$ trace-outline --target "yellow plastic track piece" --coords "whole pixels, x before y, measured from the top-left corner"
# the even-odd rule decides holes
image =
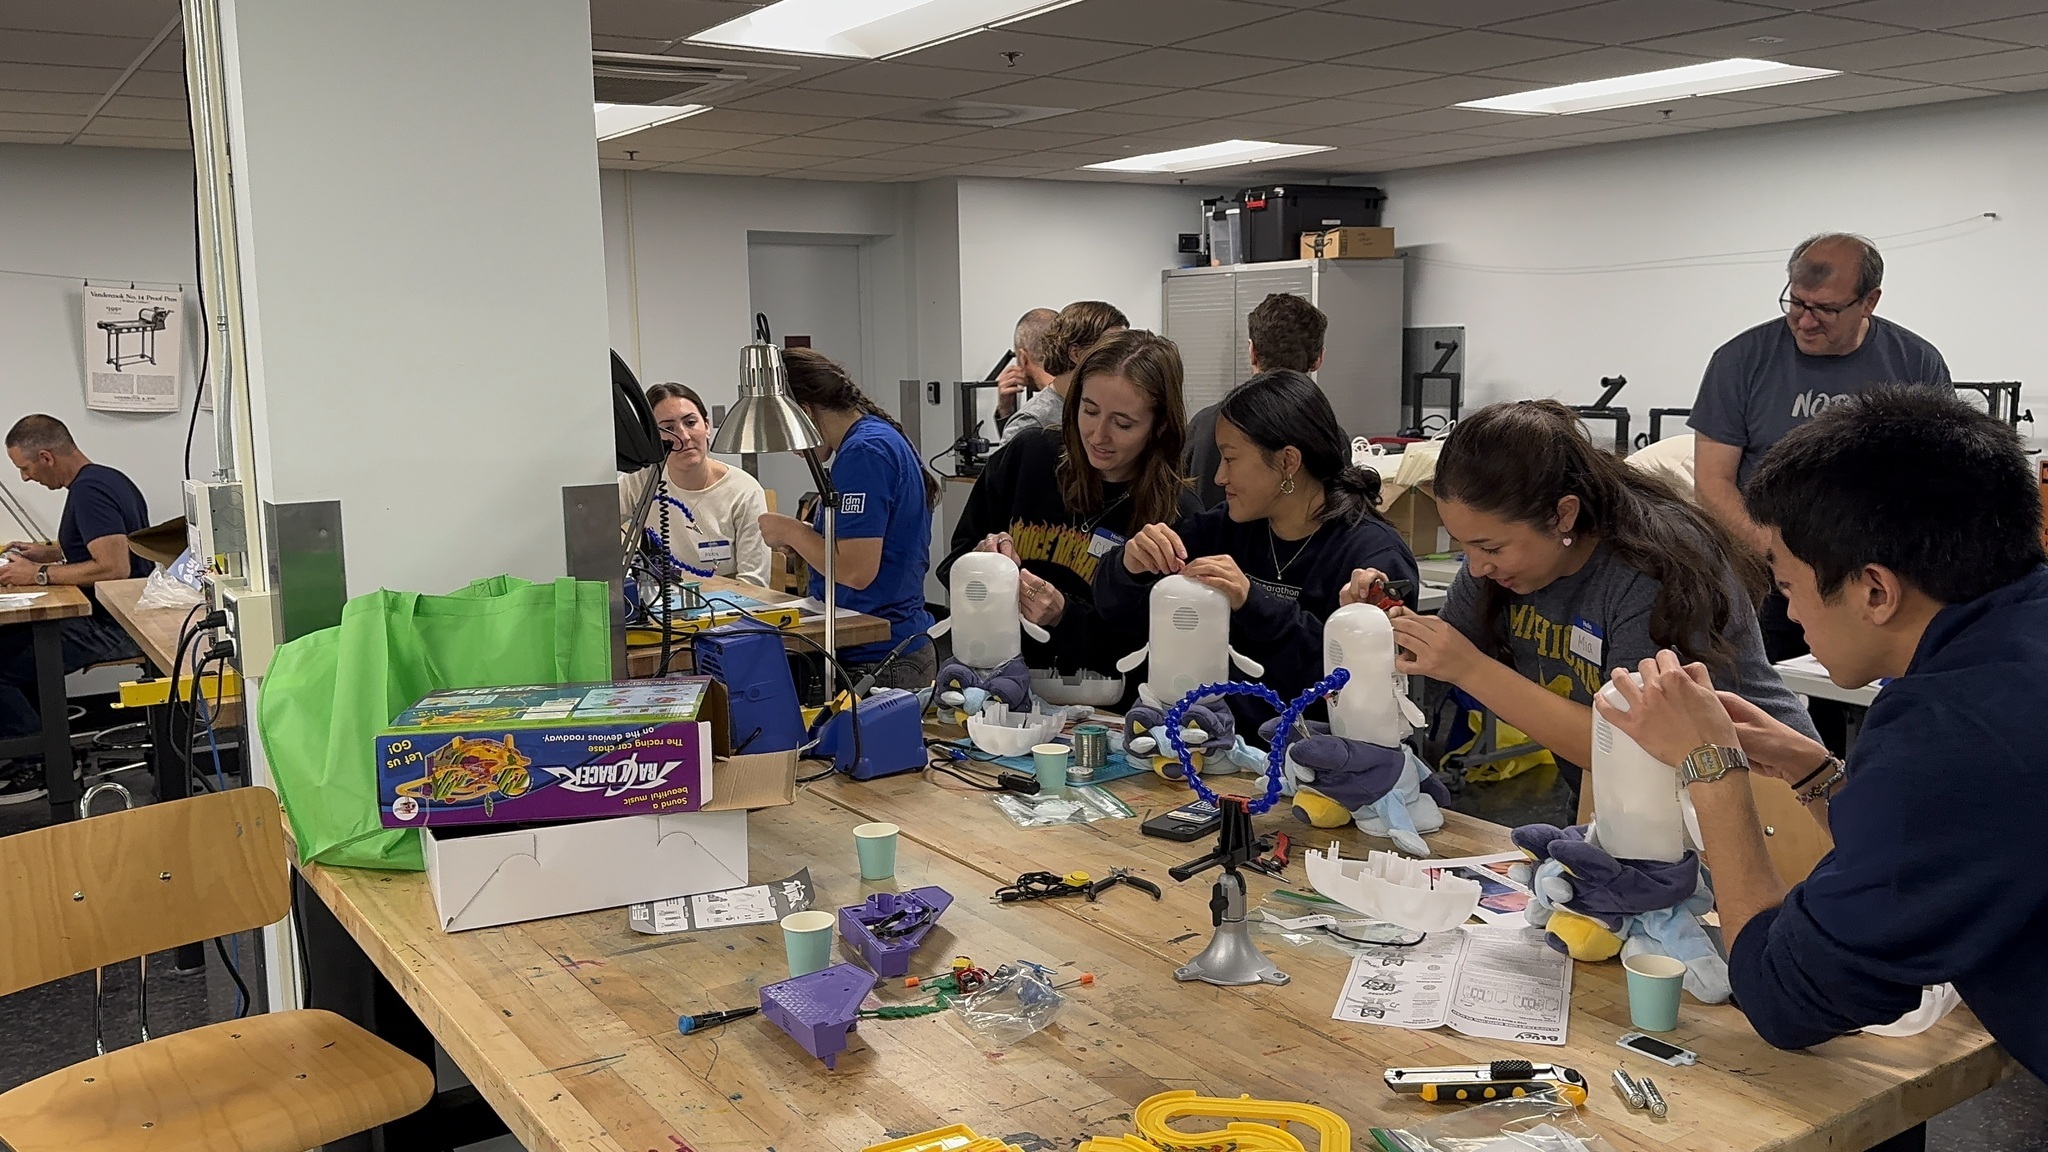
[[[868,1147],[864,1152],[1022,1152],[1014,1146],[994,1137],[981,1137],[966,1125],[954,1125]]]
[[[1231,1124],[1221,1131],[1186,1133],[1175,1130],[1168,1121],[1180,1117],[1230,1118],[1300,1124],[1317,1132],[1319,1152],[1350,1152],[1351,1131],[1347,1122],[1327,1109],[1305,1103],[1254,1099],[1248,1095],[1235,1098],[1201,1097],[1190,1089],[1153,1095],[1135,1108],[1132,1119],[1141,1136],[1165,1152],[1224,1152],[1230,1148],[1250,1152],[1292,1152],[1303,1147],[1287,1130],[1262,1124]],[[1274,1139],[1266,1133],[1285,1139],[1286,1143],[1247,1144],[1248,1139]]]

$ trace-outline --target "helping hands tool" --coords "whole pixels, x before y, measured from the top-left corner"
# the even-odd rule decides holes
[[[1426,1102],[1452,1104],[1475,1103],[1550,1091],[1575,1107],[1585,1104],[1588,1094],[1587,1081],[1577,1070],[1559,1065],[1518,1060],[1501,1060],[1482,1064],[1387,1069],[1384,1074],[1385,1084],[1396,1093],[1415,1095]]]

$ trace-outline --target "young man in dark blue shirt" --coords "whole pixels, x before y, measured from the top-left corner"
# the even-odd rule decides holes
[[[120,471],[89,461],[62,422],[48,415],[30,415],[17,422],[5,437],[6,453],[22,479],[67,492],[57,543],[17,541],[9,544],[0,567],[0,588],[63,585],[90,587],[100,581],[146,576],[152,566],[129,549],[128,535],[149,525],[146,503],[138,488]],[[29,625],[0,627],[0,739],[28,735],[41,729],[35,702],[36,668]],[[64,666],[68,673],[98,662],[139,654],[134,642],[95,600],[92,615],[62,621]],[[43,796],[41,765],[25,761],[0,766],[0,805],[25,802]]]
[[[1815,654],[1845,688],[1885,679],[1846,766],[1828,757],[1822,746],[1712,689],[1667,651],[1642,666],[1642,688],[1615,674],[1630,711],[1607,715],[1686,780],[1714,876],[1735,999],[1762,1038],[1781,1048],[1805,1048],[1865,1026],[1889,1023],[1920,1004],[1923,987],[1950,982],[1986,1028],[2024,1068],[2048,1076],[2048,997],[2042,996],[2042,957],[2048,954],[2048,892],[2037,872],[2048,831],[2048,763],[2037,750],[2039,719],[2048,713],[2048,592],[2038,480],[2013,430],[1938,389],[1889,387],[1839,399],[1772,449],[1743,491],[1748,514],[1767,531],[1773,575]],[[1832,832],[1835,846],[1806,880],[1787,889],[1770,864],[1743,767],[1787,780]]]

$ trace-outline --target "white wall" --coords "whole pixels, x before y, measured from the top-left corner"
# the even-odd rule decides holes
[[[1888,264],[1880,312],[1940,347],[1958,380],[2026,380],[2031,399],[2048,383],[2048,347],[2037,338],[2042,295],[2036,271],[2048,258],[2048,97],[2033,95],[1983,99],[1388,174],[1388,221],[1411,256],[1410,325],[1465,324],[1468,403],[1553,394],[1577,403],[1591,403],[1600,377],[1622,373],[1631,381],[1619,400],[1642,417],[1650,406],[1690,406],[1710,352],[1740,330],[1777,317],[1785,254],[1803,237],[1822,230],[1858,231],[1876,240]]]
[[[183,152],[0,144],[0,399],[0,432],[26,413],[43,412],[65,421],[88,456],[126,472],[141,488],[157,522],[180,513],[184,439],[196,384],[201,326],[197,313],[191,158]],[[84,406],[80,295],[85,277],[96,283],[184,288],[185,393],[179,413],[151,414],[88,412]],[[55,534],[64,494],[21,482],[10,472],[0,479]],[[213,457],[211,417],[202,415],[193,450],[195,475],[210,474]],[[0,515],[0,530],[13,539],[14,524]]]
[[[1177,234],[1199,231],[1199,200],[1216,193],[1201,188],[1020,180],[966,179],[959,181],[959,229],[961,379],[980,379],[1010,345],[1017,317],[1036,306],[1057,309],[1076,300],[1100,299],[1118,306],[1137,328],[1158,330],[1163,318],[1162,272],[1191,261],[1177,252]]]

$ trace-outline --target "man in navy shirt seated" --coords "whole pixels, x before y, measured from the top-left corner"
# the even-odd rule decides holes
[[[50,415],[30,415],[19,420],[4,438],[7,455],[24,480],[67,492],[57,544],[19,541],[7,545],[4,563],[0,563],[0,587],[71,585],[87,588],[100,581],[147,576],[152,564],[130,552],[128,534],[149,526],[146,503],[139,489],[120,471],[91,462],[77,446],[65,424]],[[0,739],[28,735],[41,729],[36,700],[36,670],[29,625],[0,627]],[[134,642],[95,599],[92,615],[62,621],[64,666],[68,673],[95,663],[139,654]],[[0,766],[0,804],[21,803],[43,796],[41,765],[33,760]]]
[[[2038,871],[2048,832],[2048,758],[2041,753],[2041,719],[2048,714],[2048,583],[2038,479],[2013,430],[1938,389],[1889,387],[1839,399],[1774,446],[1743,492],[1748,514],[1768,532],[1773,578],[1833,682],[1849,688],[1886,678],[1845,766],[1818,744],[1711,687],[1667,651],[1643,666],[1644,687],[1624,686],[1631,710],[1607,715],[1687,780],[1716,887],[1735,998],[1760,1036],[1780,1048],[1805,1048],[1868,1025],[1887,1024],[1920,1005],[1923,987],[1951,983],[1993,1038],[2035,1075],[2048,1075],[2048,1004],[2041,965],[2048,952],[2048,890]],[[1742,765],[1714,780],[1720,761],[1737,762],[1745,752],[1749,769],[1789,780],[1836,843],[1804,882],[1786,888],[1773,871]]]

